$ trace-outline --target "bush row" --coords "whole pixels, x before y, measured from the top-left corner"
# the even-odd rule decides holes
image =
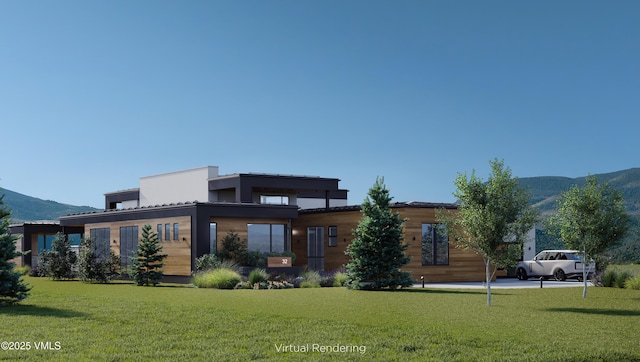
[[[235,289],[275,289],[298,288],[335,287],[344,286],[347,281],[346,273],[342,272],[328,273],[321,273],[309,270],[301,272],[298,277],[292,277],[285,275],[270,275],[266,270],[259,268],[252,270],[246,278],[243,278],[238,271],[238,265],[228,261],[221,261],[213,254],[209,254],[201,257],[196,260],[196,272],[192,279],[194,286],[202,288]]]
[[[627,288],[628,289],[640,290],[640,276],[636,276],[626,271],[618,271],[614,269],[607,269],[602,276],[602,286],[607,287]]]

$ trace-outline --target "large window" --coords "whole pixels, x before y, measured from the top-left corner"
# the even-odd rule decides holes
[[[90,229],[90,238],[95,249],[96,254],[99,256],[105,256],[109,255],[110,247],[110,228],[97,228],[95,229]]]
[[[128,226],[126,227],[120,227],[120,254],[121,266],[125,269],[131,262],[131,258],[134,251],[137,251],[138,247],[138,226]]]
[[[422,265],[448,265],[448,259],[449,255],[448,251],[449,247],[449,242],[446,227],[442,224],[422,224]]]
[[[247,224],[248,238],[248,251],[260,251],[264,253],[275,252],[281,252],[285,251],[286,235],[286,224]]]
[[[47,235],[42,234],[38,235],[38,254],[45,250],[50,250],[52,245],[53,240],[55,239],[56,235]]]

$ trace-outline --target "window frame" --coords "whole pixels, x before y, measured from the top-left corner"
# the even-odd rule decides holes
[[[161,224],[157,224],[157,232],[158,240],[162,241],[163,239],[163,224],[159,223]]]
[[[328,234],[327,232],[328,240],[328,247],[337,247],[338,245],[338,227],[334,225],[332,226],[328,226]]]
[[[247,223],[247,247],[248,251],[259,251],[265,253],[275,253],[284,252],[288,251],[288,229],[287,224],[271,223]],[[260,227],[260,226],[264,227],[268,226],[268,242],[269,250],[267,251],[260,249],[252,249],[251,246],[252,241],[251,236],[252,232],[250,230],[253,226]],[[282,250],[274,250],[274,235],[277,236],[281,233],[274,233],[274,226],[278,227],[281,226],[282,228]],[[265,240],[261,240],[259,246],[266,244]],[[279,246],[278,242],[281,240],[276,240],[276,246]]]
[[[438,223],[422,223],[421,228],[421,262],[422,266],[449,266],[449,251],[450,241],[444,224]],[[430,226],[431,250],[429,250],[432,260],[431,264],[425,261],[425,234],[426,236],[425,228],[428,224]],[[443,253],[440,249],[441,245],[446,245],[446,251]],[[444,236],[440,233],[438,233],[438,230],[445,230]]]

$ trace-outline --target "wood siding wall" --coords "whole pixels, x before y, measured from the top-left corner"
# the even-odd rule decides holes
[[[457,248],[449,243],[449,265],[431,266],[422,266],[422,247],[421,243],[422,223],[437,223],[436,210],[432,208],[422,208],[406,207],[393,210],[399,212],[401,217],[409,219],[404,223],[404,232],[405,242],[409,244],[407,252],[411,257],[411,262],[402,269],[411,273],[412,277],[418,281],[423,274],[426,282],[483,281],[485,276],[484,263],[479,255]],[[296,266],[303,266],[307,264],[307,227],[324,227],[324,241],[325,249],[324,269],[329,271],[343,268],[348,262],[348,258],[344,253],[348,245],[353,238],[352,230],[356,228],[362,216],[360,211],[338,211],[323,213],[302,214],[299,218],[293,221],[292,230],[292,250],[296,255]],[[328,226],[337,226],[338,236],[338,242],[336,247],[328,247]]]
[[[163,224],[163,240],[161,241],[163,248],[162,252],[169,255],[164,261],[163,271],[165,275],[190,276],[191,272],[191,219],[188,215],[182,217],[136,220],[117,222],[85,224],[85,236],[89,237],[91,229],[102,228],[110,228],[110,244],[112,251],[121,257],[128,257],[129,255],[120,255],[120,227],[134,226],[138,226],[138,243],[142,233],[142,227],[147,224],[151,224],[153,232],[157,232],[157,224]],[[164,224],[171,224],[171,240],[164,240]],[[173,240],[173,224],[178,222],[179,234],[179,240]]]

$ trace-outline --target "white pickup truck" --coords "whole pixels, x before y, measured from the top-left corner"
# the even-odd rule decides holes
[[[581,281],[583,277],[583,262],[580,256],[580,252],[575,250],[544,250],[537,254],[532,260],[520,261],[516,267],[516,276],[521,280],[526,280],[530,277],[540,277],[547,278],[552,276],[559,281],[564,281],[568,278],[576,278]],[[595,270],[595,264],[592,259],[589,264],[585,266],[588,278]]]

